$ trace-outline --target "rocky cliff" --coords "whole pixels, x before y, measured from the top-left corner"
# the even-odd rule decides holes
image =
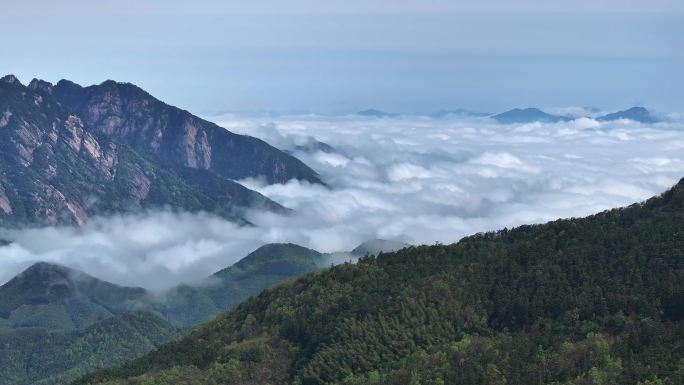
[[[225,178],[238,179],[249,177],[263,177],[270,183],[282,183],[292,179],[306,180],[313,183],[321,183],[317,174],[302,162],[256,138],[235,134],[215,124],[202,119],[186,111],[162,102],[135,85],[108,80],[99,85],[84,87],[63,79],[54,86],[54,95],[58,101],[79,115],[85,123],[97,132],[110,135],[128,144],[139,151],[143,151],[166,163],[210,171]]]
[[[83,224],[93,215],[126,212],[163,207],[191,211],[207,211],[241,222],[246,208],[256,208],[284,211],[281,206],[205,167],[210,155],[203,151],[203,138],[208,134],[195,131],[195,141],[186,136],[185,143],[195,150],[187,149],[187,157],[177,159],[189,163],[164,161],[152,151],[157,134],[142,136],[129,144],[126,125],[116,125],[116,129],[105,130],[99,125],[93,127],[87,122],[95,120],[90,114],[87,119],[55,99],[56,88],[49,83],[35,79],[26,87],[15,76],[9,75],[0,80],[0,225],[47,224]],[[143,110],[120,115],[127,121],[148,121],[147,130],[158,133],[160,123],[151,112]],[[271,164],[274,170],[270,175],[280,175],[285,178],[287,166]],[[119,103],[114,101],[109,108],[104,101],[98,107],[118,111]],[[159,143],[177,143],[169,136],[162,135]],[[266,159],[254,159],[265,170]],[[164,159],[173,159],[172,155],[166,154]],[[242,148],[241,151],[258,151]],[[252,176],[259,175],[253,170]]]

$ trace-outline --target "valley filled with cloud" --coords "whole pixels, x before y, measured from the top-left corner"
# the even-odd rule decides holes
[[[560,123],[498,124],[487,118],[465,119],[410,116],[377,119],[354,116],[326,116],[307,115],[276,117],[224,116],[210,119],[234,132],[259,137],[281,149],[289,151],[317,171],[328,186],[292,181],[283,185],[268,185],[257,179],[241,180],[242,184],[294,210],[290,216],[253,212],[247,217],[255,226],[241,227],[211,215],[161,211],[94,219],[81,228],[57,227],[0,230],[0,237],[11,243],[0,248],[0,282],[4,282],[31,264],[39,260],[60,263],[117,283],[158,289],[202,278],[231,264],[266,242],[292,242],[324,252],[350,250],[367,239],[380,238],[415,244],[450,243],[477,232],[584,215],[641,201],[666,190],[684,175],[684,123],[677,117],[655,124],[642,124],[629,121],[599,122],[588,117]]]

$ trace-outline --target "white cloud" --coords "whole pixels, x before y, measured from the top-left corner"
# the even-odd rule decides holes
[[[487,120],[435,120],[423,118],[361,119],[354,117],[292,117],[274,119],[233,117],[221,124],[236,132],[257,136],[292,152],[319,172],[329,187],[293,181],[283,185],[268,186],[255,179],[240,182],[297,211],[289,217],[252,212],[249,219],[257,226],[241,228],[211,215],[160,212],[95,219],[82,228],[46,228],[0,231],[0,237],[16,242],[0,249],[0,281],[6,280],[34,261],[45,260],[65,264],[118,283],[158,288],[200,278],[229,265],[265,242],[292,242],[327,252],[347,250],[370,238],[384,238],[413,243],[453,242],[476,232],[565,217],[580,216],[642,200],[661,192],[684,176],[684,123],[663,123],[651,126],[626,121],[602,123],[590,119],[551,124],[499,125]],[[334,146],[335,152],[303,151],[297,147],[311,142],[311,137]]]

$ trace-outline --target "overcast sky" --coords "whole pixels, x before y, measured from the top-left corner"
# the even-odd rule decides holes
[[[340,1],[303,0],[289,1],[181,1],[3,0],[0,6],[1,72],[17,74],[24,83],[37,76],[53,82],[65,77],[86,85],[109,79],[134,82],[162,99],[202,115],[229,111],[306,111],[338,113],[373,107],[400,112],[418,112],[461,107],[490,111],[530,105],[545,107],[590,105],[612,110],[638,103],[665,111],[681,111],[684,104],[684,2],[672,0],[515,1],[493,0],[463,1],[350,0]]]

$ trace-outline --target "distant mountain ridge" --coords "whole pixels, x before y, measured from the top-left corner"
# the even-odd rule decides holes
[[[569,116],[549,114],[537,108],[526,108],[524,109],[517,108],[491,116],[498,122],[504,124],[540,122],[545,123],[553,123],[569,121],[579,118],[579,116]],[[624,119],[642,123],[655,123],[660,121],[655,117],[645,107],[633,107],[626,110],[615,112],[596,117],[595,119],[602,122],[620,120]],[[594,108],[592,112],[599,112]]]
[[[462,108],[451,110],[440,110],[429,115],[432,117],[438,118],[455,117],[474,117],[472,118],[481,117],[485,117],[493,115],[490,113],[473,111],[468,109]]]
[[[390,113],[383,111],[375,109],[367,109],[358,112],[355,114],[362,116],[368,117],[383,118],[396,117],[399,115],[394,113]]]
[[[286,213],[286,209],[256,192],[234,182],[229,178],[262,177],[273,183],[279,183],[291,178],[300,178],[315,183],[321,182],[315,172],[293,157],[255,138],[234,134],[179,109],[166,105],[135,86],[109,82],[86,88],[64,81],[56,86],[34,78],[26,87],[13,75],[0,78],[0,225],[9,226],[67,224],[84,224],[92,215],[106,215],[165,207],[192,212],[205,211],[245,224],[244,213],[248,208]]]
[[[372,239],[364,242],[352,250],[351,254],[358,257],[362,257],[368,255],[377,255],[383,253],[394,252],[410,246],[411,245],[401,242],[388,240],[378,239]]]
[[[653,116],[646,108],[642,107],[633,107],[626,110],[607,114],[603,116],[598,117],[597,120],[602,121],[611,121],[625,119],[639,122],[644,123],[655,123],[659,121],[658,119]]]
[[[544,122],[556,122],[573,120],[572,118],[556,115],[548,114],[537,108],[528,108],[522,109],[516,108],[493,116],[494,119],[501,123],[521,123]]]

